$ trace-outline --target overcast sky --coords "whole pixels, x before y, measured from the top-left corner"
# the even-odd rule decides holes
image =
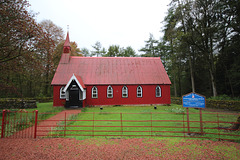
[[[51,20],[55,24],[63,29],[66,35],[67,29],[67,25],[69,25],[70,31],[70,41],[75,41],[78,45],[79,49],[85,47],[93,51],[92,45],[99,41],[107,50],[110,45],[120,45],[120,47],[125,47],[130,46],[134,48],[137,53],[145,44],[144,40],[148,40],[150,32],[154,35],[155,39],[159,39],[162,35],[161,31],[163,24],[161,23],[166,15],[166,14],[170,0],[28,0],[31,5],[30,9],[35,13],[39,13],[36,18],[38,22],[47,19]]]

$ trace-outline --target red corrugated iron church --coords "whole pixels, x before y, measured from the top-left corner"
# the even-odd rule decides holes
[[[53,106],[80,107],[102,105],[114,105],[147,104],[170,104],[170,85],[171,83],[162,63],[160,57],[85,57],[71,56],[71,50],[69,38],[69,34],[68,33],[64,44],[63,53],[59,64],[51,84],[53,87]]]

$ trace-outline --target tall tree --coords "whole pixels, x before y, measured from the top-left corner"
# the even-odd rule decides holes
[[[36,93],[32,90],[27,90],[30,88],[25,86],[28,84],[30,87],[33,79],[34,79],[33,75],[30,79],[28,79],[30,74],[34,74],[38,69],[39,62],[34,53],[36,43],[39,39],[41,34],[41,29],[34,19],[34,14],[28,12],[27,10],[29,3],[25,0],[2,0],[0,3],[0,36],[0,68],[1,72],[0,79],[0,85],[1,89],[0,96],[3,97],[11,97],[15,96],[20,97],[25,95],[30,96]]]
[[[92,51],[92,55],[90,56],[96,56],[94,55],[98,56],[96,57],[101,56],[106,53],[105,48],[102,48],[102,46],[100,42],[98,40],[93,47],[92,45],[92,47],[96,50]]]
[[[127,47],[122,49],[122,51],[119,55],[119,56],[124,57],[135,57],[136,55],[136,53],[134,49],[130,46]]]
[[[153,36],[154,35],[150,33],[149,38],[146,42],[145,40],[146,45],[145,43],[145,47],[140,49],[139,51],[144,52],[146,52],[141,56],[150,57],[154,57],[158,56],[158,42],[159,44],[158,40],[155,40]]]
[[[20,56],[26,51],[23,50],[28,50],[32,47],[31,43],[33,43],[38,35],[39,29],[37,24],[33,17],[34,17],[34,15],[27,12],[27,8],[30,4],[25,0],[1,0],[0,7],[0,23],[0,31],[1,35],[0,40],[0,48],[1,52],[0,59],[0,63],[6,62],[16,58]]]
[[[121,55],[123,51],[122,47],[121,49],[119,45],[112,45],[110,46],[109,47],[107,53],[103,56],[106,57],[117,57]]]
[[[83,48],[81,49],[83,56],[88,57],[92,54],[90,52],[87,48]]]
[[[50,89],[50,83],[54,73],[54,51],[58,44],[63,41],[63,29],[55,25],[52,21],[48,20],[45,20],[41,22],[40,25],[43,31],[44,35],[40,41],[38,43],[38,48],[36,51],[40,56],[43,68],[44,77],[44,95],[46,96],[50,96],[51,92],[52,93]]]
[[[239,10],[240,2],[236,0],[171,0],[170,7],[164,21],[165,25],[164,30],[164,41],[166,41],[165,45],[171,47],[168,49],[170,57],[171,65],[169,69],[170,79],[172,77],[175,94],[177,89],[180,94],[182,89],[184,93],[188,90],[188,81],[190,80],[192,92],[196,90],[203,94],[217,96],[219,90],[221,94],[228,93],[234,96],[237,92],[239,96],[239,91],[234,90],[235,86],[239,86],[235,79],[240,78],[236,73],[239,57],[236,50],[239,50]],[[184,84],[184,88],[180,86]]]

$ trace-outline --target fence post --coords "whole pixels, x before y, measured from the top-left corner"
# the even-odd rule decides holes
[[[187,123],[188,131],[188,135],[190,135],[190,128],[189,115],[189,108],[187,106]]]
[[[121,135],[123,135],[123,131],[122,118],[122,113],[120,113],[121,123]]]
[[[219,116],[217,111],[217,115],[218,125],[218,138],[219,136],[218,140],[220,141],[220,130],[219,126],[220,128],[219,121]]]
[[[65,123],[64,134],[64,138],[66,135],[66,111],[65,113]]]
[[[152,135],[152,111],[151,113],[151,137]]]
[[[2,115],[2,123],[1,134],[1,138],[4,138],[5,126],[5,116],[6,110],[3,110]]]
[[[202,109],[201,108],[199,109],[200,115],[200,123],[201,135],[203,135],[203,128],[202,115]]]
[[[34,133],[34,139],[36,139],[37,132],[37,128],[38,114],[38,110],[35,110],[35,120]]]
[[[185,137],[185,133],[186,135],[185,130],[185,124],[184,115],[185,113],[183,111],[183,129],[184,133],[183,131],[184,135],[184,139]]]
[[[92,129],[93,136],[94,138],[94,111],[93,113],[93,131]]]

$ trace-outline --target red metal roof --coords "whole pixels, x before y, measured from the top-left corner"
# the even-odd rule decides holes
[[[85,89],[86,88],[83,82],[81,77],[77,75],[75,75],[75,76],[82,87],[83,88]]]
[[[85,85],[93,85],[128,84],[171,84],[169,78],[159,57],[81,57],[71,56],[68,63],[61,63],[62,59],[59,64],[51,84],[54,85],[66,85],[70,79],[73,74],[81,76],[82,80]]]

